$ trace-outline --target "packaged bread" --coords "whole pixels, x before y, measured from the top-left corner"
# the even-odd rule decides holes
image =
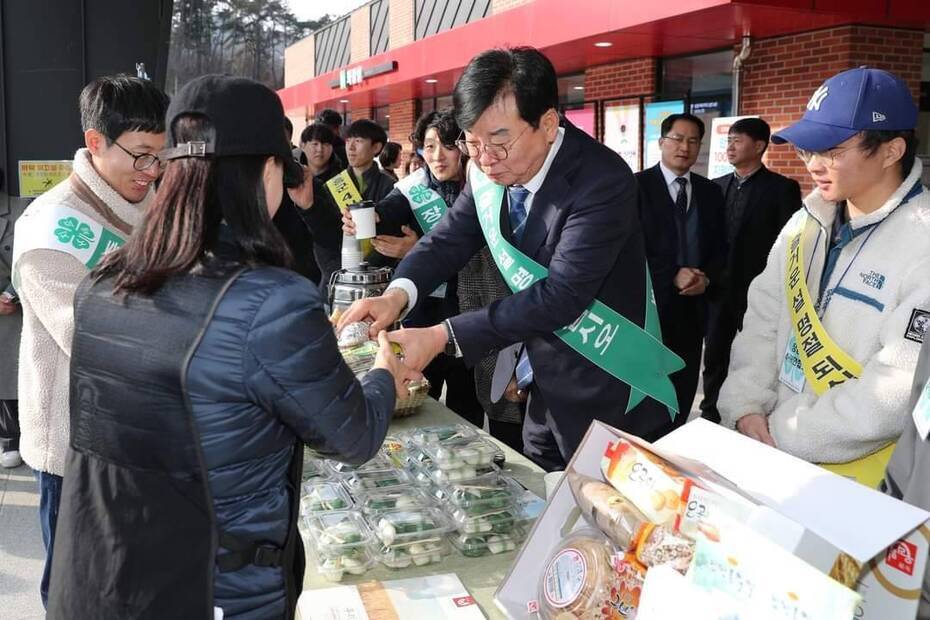
[[[662,459],[619,437],[616,442],[609,443],[602,458],[601,467],[605,479],[624,497],[643,513],[648,520],[657,525],[672,523],[677,519],[682,503],[682,498],[687,479],[665,463]]]
[[[541,575],[538,590],[539,613],[542,620],[624,620],[617,607],[611,604],[616,592],[617,577],[612,564],[613,550],[609,541],[597,530],[585,528],[572,533],[559,544],[547,561]]]
[[[576,502],[587,522],[598,529],[623,551],[632,550],[643,530],[649,523],[645,516],[613,487],[593,478],[574,472],[568,472],[566,475]]]
[[[695,552],[695,542],[677,533],[670,526],[653,526],[649,525],[643,532],[636,546],[635,555],[636,560],[643,565],[650,568],[662,565],[668,565],[683,574],[688,570]]]

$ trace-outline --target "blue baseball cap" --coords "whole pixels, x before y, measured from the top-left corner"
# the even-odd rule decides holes
[[[918,109],[906,84],[896,76],[886,71],[864,66],[837,74],[824,82],[812,95],[807,105],[807,110],[799,121],[773,135],[772,142],[776,144],[790,143],[799,148],[810,151],[824,151],[832,148],[865,130],[909,130],[917,127]]]

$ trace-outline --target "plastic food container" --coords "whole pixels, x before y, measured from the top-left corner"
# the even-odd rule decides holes
[[[514,528],[505,534],[460,534],[450,537],[453,546],[466,557],[481,557],[487,555],[504,553],[510,551],[514,551],[525,538],[525,531],[521,528]]]
[[[398,510],[381,513],[369,518],[369,523],[374,534],[381,544],[387,547],[427,541],[439,541],[451,528],[442,512],[434,508]]]
[[[471,517],[511,507],[518,503],[524,492],[522,487],[507,477],[496,473],[466,482],[456,482],[434,488],[434,498],[442,504],[449,502],[451,510],[460,510]]]
[[[386,436],[379,453],[383,456],[397,468],[403,468],[407,462],[408,456],[407,444],[401,437],[395,436]]]
[[[517,528],[526,524],[529,520],[524,513],[520,504],[508,508],[477,515],[469,515],[467,511],[460,509],[455,510],[451,515],[454,527],[459,533],[468,535],[477,534],[508,534]]]
[[[372,540],[373,536],[361,514],[355,511],[332,511],[330,512],[318,513],[306,518],[306,529],[314,549],[320,553],[337,554],[352,547],[367,546]]]
[[[320,552],[313,555],[312,565],[327,580],[333,582],[340,582],[347,575],[363,575],[375,565],[376,561],[368,547],[364,546],[354,546],[346,549],[339,553]]]
[[[450,425],[441,425],[424,427],[413,431],[409,433],[409,438],[411,442],[422,446],[427,445],[440,445],[448,441],[473,438],[478,436],[476,431],[471,427],[460,424],[454,424]]]
[[[303,485],[303,494],[301,498],[301,513],[307,515],[319,512],[345,510],[353,507],[353,501],[340,484],[331,482],[308,482]]]
[[[386,566],[393,569],[403,569],[412,566],[422,566],[440,562],[443,556],[449,553],[448,545],[443,539],[426,541],[403,545],[385,546],[377,547],[374,551],[375,558]]]
[[[328,478],[328,472],[326,469],[322,460],[305,456],[302,473],[302,481],[322,481]]]
[[[387,471],[365,472],[361,471],[352,473],[343,480],[343,483],[350,492],[354,495],[365,492],[381,489],[387,489],[402,486],[406,487],[411,485],[411,479],[408,473],[402,470],[392,469]]]
[[[433,462],[421,465],[421,470],[428,475],[435,484],[440,485],[449,483],[470,481],[476,479],[500,474],[500,467],[491,463],[481,464],[476,466],[468,465],[464,465],[460,467],[451,469],[442,469]]]
[[[494,443],[479,436],[450,440],[438,443],[423,443],[423,452],[428,455],[433,465],[439,469],[447,471],[493,464],[501,451]]]
[[[324,465],[331,476],[337,476],[341,477],[349,475],[353,473],[369,473],[388,472],[395,469],[393,463],[384,456],[378,453],[375,457],[363,464],[356,466],[338,461],[328,459],[324,461]]]
[[[433,502],[428,495],[418,488],[400,486],[381,491],[373,491],[369,493],[360,493],[357,499],[357,506],[365,515],[373,515],[388,511],[417,509],[433,507]]]

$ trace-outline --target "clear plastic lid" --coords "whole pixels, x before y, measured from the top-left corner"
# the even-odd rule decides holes
[[[324,465],[323,460],[305,456],[302,473],[302,481],[323,481],[327,479],[329,474]]]
[[[373,552],[377,560],[387,567],[394,569],[403,569],[412,566],[422,566],[440,562],[449,552],[448,544],[442,539],[418,542],[410,544],[389,546],[373,544]]]
[[[466,557],[481,557],[487,555],[503,553],[516,550],[525,538],[525,530],[519,527],[511,529],[508,533],[498,534],[460,534],[449,536],[453,546]]]
[[[314,549],[321,554],[339,555],[350,550],[354,547],[365,546],[369,544],[373,537],[371,532],[361,514],[355,511],[330,511],[332,512],[317,513],[306,518],[306,529]]]
[[[507,534],[517,528],[523,527],[533,520],[524,513],[523,504],[519,503],[507,508],[495,510],[481,514],[470,514],[462,509],[457,509],[452,512],[451,516],[455,529],[462,534]]]
[[[439,469],[446,470],[452,470],[493,464],[496,458],[502,458],[502,452],[496,444],[480,436],[468,437],[470,438],[453,439],[440,443],[425,443],[422,447],[423,452],[429,457],[433,465]]]
[[[489,476],[500,475],[500,468],[496,465],[489,463],[477,465],[464,465],[458,468],[450,469],[441,469],[434,463],[420,465],[421,471],[427,475],[432,482],[438,485],[453,483],[462,483]],[[423,480],[420,476],[419,480]]]
[[[382,490],[401,486],[410,486],[412,482],[408,473],[402,470],[395,469],[391,469],[387,471],[366,472],[362,471],[354,472],[344,478],[343,483],[352,494],[357,494],[382,489]]]
[[[433,501],[422,489],[411,486],[399,486],[383,490],[359,493],[355,503],[366,516],[388,511],[434,507]]]
[[[441,503],[451,503],[450,509],[460,509],[470,516],[479,515],[494,511],[511,507],[517,503],[524,493],[524,489],[515,482],[508,478],[497,473],[493,473],[467,482],[455,482],[444,485],[438,485],[433,488],[433,496]]]
[[[408,450],[407,445],[403,438],[390,435],[386,437],[381,446],[380,453],[397,468],[403,468],[407,462],[408,456]]]
[[[371,516],[368,521],[377,539],[387,547],[434,540],[440,540],[451,528],[444,514],[436,508],[423,508],[417,509],[390,511]]]
[[[431,445],[437,446],[450,441],[476,437],[477,433],[474,428],[461,424],[453,424],[451,425],[443,425],[429,426],[416,429],[409,433],[408,437],[411,442],[422,446]]]
[[[360,472],[369,473],[392,471],[394,467],[393,463],[380,453],[375,457],[363,464],[356,466],[334,460],[327,459],[324,463],[327,470],[334,476],[346,476],[352,473]]]
[[[332,482],[308,482],[303,484],[303,493],[301,499],[301,514],[307,515],[319,512],[345,510],[353,507],[353,501],[340,484]]]
[[[333,582],[341,582],[344,577],[363,575],[375,565],[376,561],[370,549],[366,546],[357,546],[346,549],[343,553],[314,553],[310,564],[327,580]]]

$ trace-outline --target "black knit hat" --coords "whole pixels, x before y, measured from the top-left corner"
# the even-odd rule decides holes
[[[304,177],[303,170],[293,157],[290,145],[285,133],[285,118],[281,102],[277,94],[262,84],[251,79],[219,75],[207,75],[191,80],[173,97],[168,108],[166,120],[167,147],[159,156],[164,160],[186,157],[253,155],[276,156],[284,163],[285,185],[289,187],[300,185]],[[172,130],[175,118],[186,114],[197,114],[205,116],[215,128],[214,144],[191,142],[176,145]]]

